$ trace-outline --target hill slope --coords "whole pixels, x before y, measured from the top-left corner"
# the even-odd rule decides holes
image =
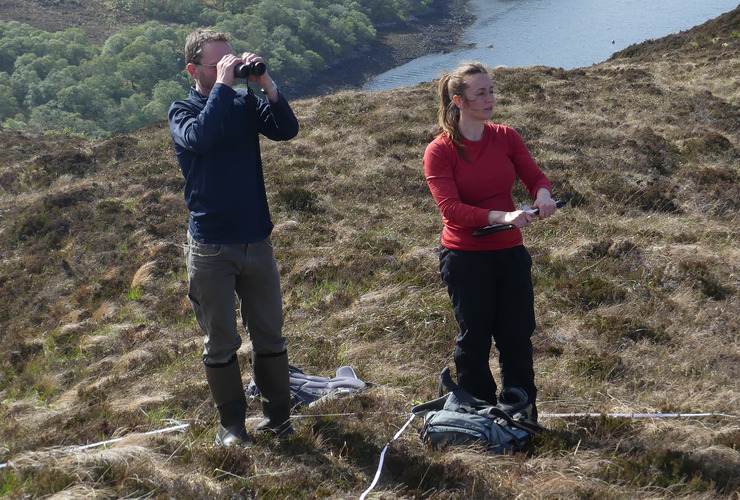
[[[352,364],[361,378],[377,385],[365,394],[301,411],[295,437],[281,444],[265,439],[246,451],[212,448],[215,417],[199,362],[201,337],[188,306],[181,248],[187,217],[180,176],[165,123],[97,143],[56,135],[38,137],[3,131],[0,136],[4,157],[0,166],[0,350],[0,461],[13,463],[0,471],[0,491],[12,498],[58,496],[356,498],[371,483],[382,447],[406,420],[411,402],[435,396],[439,371],[450,363],[456,328],[436,263],[441,220],[423,179],[420,155],[435,133],[434,84],[384,93],[347,92],[293,102],[303,129],[295,140],[278,145],[263,141],[268,188],[276,227],[274,238],[283,284],[290,361],[310,374],[330,376],[339,365]],[[713,412],[735,414],[740,406],[740,352],[737,323],[740,312],[740,187],[740,8],[693,30],[630,48],[602,64],[567,72],[543,67],[495,70],[497,101],[494,120],[517,128],[569,207],[524,233],[534,261],[538,327],[534,341],[542,412]],[[429,451],[410,429],[390,448],[378,489],[387,498],[523,498],[730,497],[740,492],[740,422],[731,418],[647,420],[606,418],[542,418],[549,431],[512,457],[493,457],[471,450]],[[73,446],[120,436],[125,439],[105,449],[75,450]],[[141,432],[170,426],[174,421],[191,424],[184,432],[145,436]],[[248,342],[239,356],[247,367]]]
[[[69,28],[80,28],[86,33],[92,42],[101,45],[111,36],[127,26],[142,24],[147,20],[140,16],[135,16],[123,8],[112,7],[110,2],[102,0],[87,0],[83,2],[76,0],[4,0],[0,8],[0,18],[4,21],[17,21],[48,32],[62,31]]]

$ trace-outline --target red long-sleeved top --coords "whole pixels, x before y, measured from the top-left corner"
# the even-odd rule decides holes
[[[512,229],[477,238],[472,237],[474,231],[488,225],[488,214],[490,210],[510,212],[516,210],[511,191],[517,177],[521,180],[534,200],[539,189],[545,188],[552,193],[551,184],[531,156],[521,137],[513,128],[486,122],[483,137],[478,141],[469,141],[463,138],[465,161],[447,136],[440,135],[426,147],[423,164],[428,185],[442,215],[444,226],[441,239],[442,245],[450,249],[470,251],[498,250],[521,245],[523,241],[520,229]]]

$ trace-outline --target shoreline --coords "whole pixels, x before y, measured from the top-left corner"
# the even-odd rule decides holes
[[[345,90],[360,90],[369,79],[423,56],[450,52],[471,46],[461,42],[462,32],[476,21],[468,9],[468,0],[434,0],[427,13],[406,20],[376,28],[376,39],[369,45],[359,49],[350,57],[332,63],[326,68],[308,76],[304,79],[292,79],[281,84],[281,90],[289,99],[317,97]],[[134,15],[119,14],[117,26],[101,26],[92,21],[96,11],[84,11],[73,2],[68,9],[61,10],[41,5],[35,16],[30,16],[23,0],[7,0],[0,9],[7,18],[19,20],[35,28],[50,32],[75,27],[84,30],[91,43],[103,43],[120,28],[140,24]]]
[[[377,39],[370,45],[358,51],[355,55],[336,63],[317,74],[312,75],[302,83],[294,82],[287,84],[283,90],[288,98],[293,99],[316,97],[334,93],[345,90],[360,90],[369,79],[425,55],[445,53],[470,46],[461,42],[462,32],[476,20],[467,7],[467,0],[435,0],[429,13],[393,25],[377,29]]]

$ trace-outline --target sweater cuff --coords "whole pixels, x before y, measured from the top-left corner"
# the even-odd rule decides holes
[[[219,94],[224,94],[224,93],[228,94],[230,93],[232,97],[237,95],[237,93],[235,89],[227,85],[220,83],[215,83],[211,91],[212,93],[215,92]]]
[[[489,215],[490,210],[488,209],[479,208],[475,216],[476,226],[480,227],[484,227],[489,225],[488,213]]]

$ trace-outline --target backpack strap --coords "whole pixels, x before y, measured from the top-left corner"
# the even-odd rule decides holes
[[[443,387],[455,395],[457,401],[462,406],[466,406],[475,409],[479,409],[490,406],[488,402],[475,397],[459,386],[452,380],[449,367],[445,367],[442,372],[440,378],[440,392]]]
[[[544,429],[539,423],[533,420],[525,418],[514,418],[512,425],[518,428],[526,431],[534,435],[541,433]]]
[[[544,429],[536,420],[532,418],[532,406],[525,391],[519,388],[511,387],[503,389],[497,406],[511,417],[512,421],[511,425],[527,431],[533,434],[539,434]]]
[[[502,389],[497,406],[506,412],[510,415],[514,415],[526,409],[531,407],[527,393],[522,389],[514,387],[507,387]]]
[[[483,416],[487,417],[495,422],[499,419],[499,424],[504,426],[507,425],[515,426],[515,421],[510,415],[500,408],[496,406],[489,406],[478,411],[477,414]]]
[[[531,418],[531,413],[532,405],[528,402],[528,397],[524,391],[518,388],[505,388],[502,392],[502,396],[499,402],[496,406],[491,406],[479,409],[478,414],[488,417],[504,426],[508,426],[524,430],[531,434],[537,434],[541,433],[543,429],[541,425]]]
[[[446,393],[451,393],[458,386],[452,381],[449,367],[445,367],[442,371],[440,377],[438,388],[438,397],[442,397]]]
[[[436,399],[423,403],[414,406],[411,410],[413,414],[418,416],[422,416],[426,415],[429,411],[438,411],[443,409],[450,395],[449,393]]]
[[[518,413],[513,416],[503,409],[497,406],[492,406],[478,411],[478,415],[483,415],[504,426],[508,425],[508,426],[524,430],[531,434],[537,434],[541,433],[543,429],[541,425],[534,420],[529,418],[522,413]]]

